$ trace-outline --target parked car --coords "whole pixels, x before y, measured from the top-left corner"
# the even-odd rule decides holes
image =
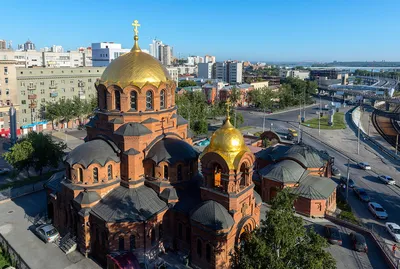
[[[37,234],[45,243],[49,243],[53,242],[60,236],[59,233],[53,225],[48,224],[44,224],[39,226],[35,229],[35,230]]]
[[[394,185],[396,184],[395,180],[391,177],[386,175],[379,175],[378,178],[379,179],[383,182],[389,185]]]
[[[356,194],[361,201],[365,202],[369,202],[370,200],[370,198],[366,191],[364,189],[355,187],[354,189],[353,189]]]
[[[8,168],[0,168],[0,175],[3,175],[9,173],[11,170]]]
[[[336,226],[332,225],[327,225],[325,226],[325,230],[326,238],[327,238],[329,243],[333,244],[342,245],[342,240],[341,235],[339,230]]]
[[[383,219],[387,219],[388,217],[388,215],[384,208],[379,204],[375,202],[369,202],[368,205],[368,207],[371,212],[376,218]]]
[[[388,232],[389,232],[396,242],[400,242],[400,226],[395,223],[388,222],[386,223],[385,224],[386,228]]]
[[[360,234],[355,232],[351,232],[350,234],[351,242],[352,240],[354,250],[367,253],[368,251],[368,249],[365,238],[364,236]]]
[[[332,174],[332,175],[337,176],[341,176],[341,172],[340,171],[337,167],[333,166],[331,170]]]
[[[358,162],[358,165],[361,169],[366,170],[371,170],[371,166],[369,164],[364,162],[360,162],[359,164]]]
[[[289,135],[290,133],[293,137],[297,137],[298,135],[297,131],[295,129],[290,128],[288,129]]]
[[[349,177],[348,186],[350,188],[354,188],[355,186],[355,182],[351,179]],[[341,178],[340,176],[340,180],[343,184],[347,184],[347,177],[342,176]]]

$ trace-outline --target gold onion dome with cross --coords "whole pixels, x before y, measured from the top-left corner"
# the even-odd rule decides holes
[[[140,25],[136,19],[132,24],[134,28],[134,45],[130,52],[122,55],[111,62],[103,73],[99,82],[107,87],[111,85],[117,85],[122,88],[129,86],[136,86],[140,88],[147,84],[151,84],[158,88],[162,82],[168,85],[172,85],[174,83],[171,78],[166,68],[158,60],[147,53],[142,52],[138,44],[138,28]]]
[[[229,107],[230,103],[228,100],[227,105],[227,116],[225,122],[222,127],[221,127],[214,132],[211,138],[210,143],[204,150],[202,154],[203,155],[209,152],[214,152],[219,154],[225,161],[230,169],[238,169],[238,165],[241,157],[245,152],[250,152],[249,148],[246,145],[242,133],[231,124],[230,120],[229,111]]]

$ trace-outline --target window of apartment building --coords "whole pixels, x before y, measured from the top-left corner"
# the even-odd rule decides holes
[[[118,58],[119,55],[118,52],[114,52],[114,58]]]
[[[73,84],[74,82],[74,80],[70,80],[70,83]]]
[[[61,83],[65,83],[65,80],[61,80]]]
[[[62,91],[65,92],[66,92],[65,88],[62,88]]]
[[[22,113],[25,114],[26,114],[26,109],[22,109]]]
[[[23,74],[22,70],[20,73],[21,74]]]
[[[8,84],[8,80],[9,82],[8,78],[5,78],[5,83]]]
[[[74,87],[71,87],[70,90],[72,92],[74,92]]]
[[[24,96],[25,96],[25,91],[21,91],[21,95]]]
[[[41,74],[43,74],[43,71],[41,71]]]
[[[92,79],[88,79],[88,82],[92,82]]]
[[[6,89],[6,95],[9,95],[9,89]]]
[[[4,67],[4,74],[7,75],[8,73],[8,67]]]
[[[4,117],[4,113],[2,112],[0,112],[0,117]]]
[[[25,86],[25,82],[21,82],[21,86]]]
[[[51,86],[54,86],[55,85],[55,81],[53,80],[51,80],[50,83]]]
[[[45,84],[44,81],[41,81],[40,84],[41,85],[43,86]]]
[[[7,106],[11,105],[11,101],[10,100],[6,100],[6,104]]]
[[[42,98],[41,101],[43,103],[47,100],[44,98]]]
[[[27,122],[27,118],[23,118],[22,122],[25,123]]]
[[[41,89],[41,94],[45,94],[45,89]]]
[[[21,100],[21,104],[25,105],[26,104],[26,100]]]

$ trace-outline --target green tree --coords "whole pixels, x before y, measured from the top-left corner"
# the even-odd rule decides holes
[[[237,102],[241,100],[241,96],[242,94],[240,89],[236,87],[232,87],[232,88],[229,95],[230,102],[231,102],[233,106],[236,106]]]
[[[61,142],[55,142],[52,138],[50,134],[30,132],[26,137],[22,138],[20,143],[26,143],[30,144],[33,150],[29,156],[30,160],[29,165],[35,169],[41,175],[45,167],[50,167],[57,168],[61,161],[64,155],[64,151],[67,147],[65,143]],[[18,145],[19,143],[15,144]]]
[[[204,134],[207,133],[208,129],[208,124],[206,120],[204,119],[199,119],[201,120],[196,120],[192,126],[192,130],[194,131],[196,135],[200,134]]]
[[[236,111],[232,111],[231,114],[231,119],[230,121],[234,126],[236,128],[243,124],[244,120],[242,113]]]
[[[184,87],[193,86],[197,86],[197,85],[195,81],[187,80],[183,80],[185,81],[181,81],[178,83],[178,87]]]
[[[271,210],[266,214],[266,219],[261,221],[261,226],[252,233],[243,236],[240,246],[237,247],[232,257],[233,268],[250,269],[256,268],[263,269],[290,269],[294,268],[315,269],[332,269],[336,268],[336,264],[331,254],[324,250],[327,246],[326,240],[314,232],[314,230],[305,228],[301,217],[294,216],[293,205],[295,198],[288,189],[284,189],[277,194],[271,205]]]
[[[26,170],[26,171],[29,177],[29,169],[31,165],[33,152],[34,152],[34,149],[32,145],[29,141],[22,141],[15,144],[11,147],[10,151],[3,154],[4,159],[15,169],[18,171],[21,171]]]

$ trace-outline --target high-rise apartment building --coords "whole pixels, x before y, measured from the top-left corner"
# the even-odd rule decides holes
[[[213,78],[213,63],[199,63],[198,66],[198,78],[211,79]]]
[[[189,56],[187,59],[187,64],[190,65],[195,65],[200,63],[204,63],[204,58],[200,56]]]
[[[35,44],[33,43],[29,40],[23,44],[23,50],[26,51],[35,50]]]
[[[215,56],[205,55],[204,59],[204,63],[215,63],[216,61],[216,60]]]
[[[102,42],[98,43],[92,43],[92,63],[94,67],[106,66],[115,59],[124,54],[130,51],[130,49],[122,49],[122,48],[121,44],[116,43],[112,42]]]
[[[160,45],[159,48],[159,59],[163,65],[167,66],[171,65],[172,61],[173,54],[172,49],[172,47],[168,45]]]
[[[233,84],[242,83],[243,77],[243,63],[241,62],[234,62],[229,61],[225,62],[217,62],[215,65],[215,78],[230,83],[228,84]]]
[[[159,48],[162,44],[162,41],[154,39],[153,40],[151,44],[150,43],[150,47],[149,51],[150,55],[151,55],[157,59],[160,59],[159,52]]]

